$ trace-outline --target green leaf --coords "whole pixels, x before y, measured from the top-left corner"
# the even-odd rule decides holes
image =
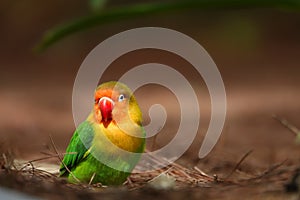
[[[89,5],[91,9],[93,12],[97,12],[103,9],[108,1],[109,0],[89,0]]]
[[[150,3],[146,3],[124,6],[101,11],[103,12],[93,13],[88,16],[82,17],[73,21],[63,24],[52,29],[46,32],[41,40],[34,49],[38,52],[44,50],[53,44],[67,36],[86,29],[97,26],[122,20],[135,18],[148,16],[161,13],[165,13],[182,11],[191,10],[200,10],[223,9],[238,9],[245,8],[249,9],[254,8],[270,8],[291,9],[299,11],[300,5],[300,0],[188,0],[184,1],[183,0],[179,1],[161,2]]]

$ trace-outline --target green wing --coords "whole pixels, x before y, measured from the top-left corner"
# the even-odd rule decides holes
[[[88,149],[90,148],[92,141],[94,137],[94,131],[93,127],[91,123],[87,121],[86,121],[81,124],[78,127],[74,133],[68,146],[66,150],[66,154],[63,159],[63,163],[61,164],[60,171],[60,176],[67,176],[69,173],[65,166],[67,166],[67,167],[70,171],[75,167],[86,157],[88,153]],[[84,140],[84,143],[81,141]]]

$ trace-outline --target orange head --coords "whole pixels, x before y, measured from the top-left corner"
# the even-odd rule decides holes
[[[109,124],[118,122],[119,123],[126,122],[128,118],[133,122],[140,125],[142,121],[142,116],[139,108],[134,96],[133,95],[131,90],[125,85],[121,83],[112,81],[104,83],[97,87],[95,94],[94,115],[95,121],[100,124],[102,123],[106,128]]]

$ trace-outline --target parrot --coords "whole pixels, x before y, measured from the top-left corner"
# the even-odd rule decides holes
[[[96,89],[94,95],[94,104],[91,112],[88,116],[86,120],[81,123],[76,129],[68,145],[59,170],[59,177],[66,177],[68,182],[73,183],[99,183],[103,185],[120,185],[125,182],[140,159],[141,155],[144,151],[145,147],[145,131],[142,122],[142,113],[133,93],[125,84],[115,81],[111,81],[100,84]]]

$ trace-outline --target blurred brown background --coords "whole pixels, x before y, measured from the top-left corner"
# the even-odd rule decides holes
[[[90,11],[86,1],[51,1],[23,0],[1,2],[0,9],[1,38],[0,53],[0,141],[11,148],[18,156],[28,159],[41,156],[40,151],[46,151],[50,142],[48,137],[50,133],[60,150],[64,151],[74,130],[71,105],[72,88],[77,71],[86,55],[97,45],[108,37],[125,30],[138,27],[149,26],[165,27],[179,31],[197,40],[208,52],[217,64],[225,84],[228,104],[226,121],[222,135],[214,150],[202,161],[198,162],[197,157],[202,138],[206,131],[210,115],[209,100],[205,85],[200,77],[195,75],[190,67],[180,65],[184,61],[178,61],[167,53],[154,51],[138,52],[132,56],[121,58],[113,64],[104,79],[108,80],[116,78],[128,67],[148,61],[159,61],[170,64],[187,75],[195,88],[200,90],[198,96],[202,108],[200,126],[197,138],[184,158],[188,163],[209,166],[207,171],[215,171],[229,163],[235,163],[247,150],[254,149],[253,153],[247,161],[248,165],[264,168],[274,163],[288,159],[288,164],[299,163],[300,146],[296,144],[294,135],[272,118],[272,114],[284,117],[296,126],[300,127],[299,59],[300,55],[300,16],[298,12],[276,9],[253,9],[206,11],[192,11],[164,14],[117,22],[90,29],[64,39],[40,54],[33,53],[32,49],[42,36],[45,31],[59,24],[84,15]],[[147,109],[150,104],[161,100],[171,110],[178,105],[171,94],[162,88],[153,86],[147,93],[142,87],[136,94],[148,122]],[[164,130],[156,139],[156,148],[163,145],[172,138],[178,124],[177,114],[170,118]],[[108,7],[126,3],[125,0],[109,3]],[[147,143],[151,147],[153,137]]]

